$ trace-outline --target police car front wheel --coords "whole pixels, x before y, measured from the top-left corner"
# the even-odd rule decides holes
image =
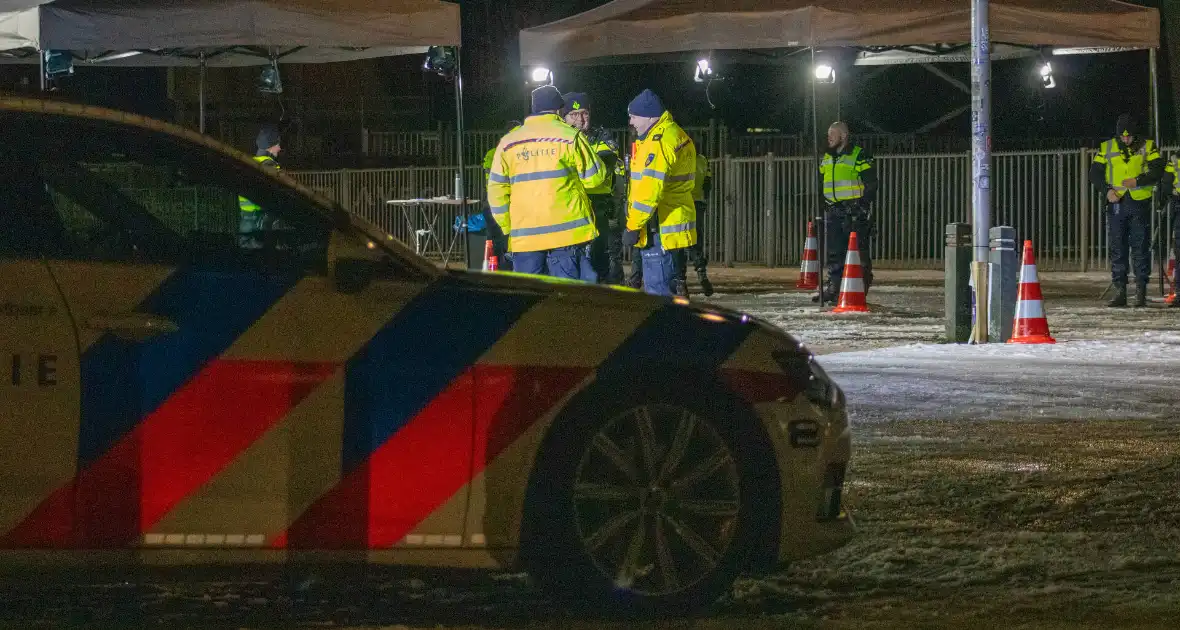
[[[533,504],[533,528],[530,571],[550,588],[572,600],[606,607],[613,611],[677,612],[709,605],[728,588],[748,563],[770,520],[763,511],[768,503],[759,472],[773,467],[773,459],[766,461],[762,444],[743,444],[751,432],[730,431],[715,414],[718,407],[701,396],[702,405],[654,392],[654,396],[564,424],[563,445],[549,450],[538,468]]]

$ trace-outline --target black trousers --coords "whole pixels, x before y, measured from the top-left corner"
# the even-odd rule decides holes
[[[616,203],[612,195],[591,195],[590,198],[599,235],[591,244],[591,261],[601,283],[619,285],[624,281],[623,263],[622,227],[617,220]]]
[[[1110,248],[1112,281],[1117,285],[1126,285],[1128,281],[1128,273],[1133,269],[1136,284],[1148,284],[1152,264],[1151,257],[1151,221],[1150,200],[1139,201],[1131,199],[1129,193],[1118,203],[1110,206],[1108,212],[1108,232]],[[1128,265],[1128,253],[1131,261]]]
[[[837,203],[828,208],[825,223],[825,240],[828,276],[826,293],[835,296],[839,294],[847,253],[850,234],[856,231],[866,294],[871,286],[873,278],[871,254],[870,252],[874,229],[873,223],[868,212],[855,205],[844,203]]]

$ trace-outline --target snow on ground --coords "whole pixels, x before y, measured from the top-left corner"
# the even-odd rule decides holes
[[[1024,346],[1003,344],[976,346],[945,343],[944,296],[934,277],[904,284],[877,283],[868,296],[872,313],[837,315],[819,309],[806,292],[732,292],[713,296],[712,302],[757,316],[794,335],[822,356],[820,362],[847,392],[853,421],[964,419],[1164,419],[1174,417],[1176,374],[1180,373],[1180,310],[1164,309],[1158,303],[1144,309],[1108,309],[1098,298],[1108,279],[1100,274],[1044,274],[1047,318],[1057,345]]]
[[[821,364],[846,391],[853,422],[889,420],[957,419],[972,420],[1021,419],[1166,419],[1174,416],[1177,403],[1176,374],[1180,373],[1180,334],[1151,332],[1137,342],[1076,341],[1049,345],[911,345],[867,351],[830,354],[821,358]]]

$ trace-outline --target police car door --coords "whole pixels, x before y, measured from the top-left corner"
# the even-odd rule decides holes
[[[342,292],[328,274],[328,251],[350,240],[310,198],[252,166],[169,135],[108,122],[78,119],[39,124],[56,132],[36,135],[35,150],[59,211],[75,235],[69,255],[49,261],[80,331],[82,389],[78,476],[74,484],[79,546],[89,548],[135,548],[146,554],[165,549],[388,548],[438,510],[423,514],[420,503],[422,478],[398,459],[406,450],[424,456],[420,433],[393,440],[439,392],[416,384],[424,358],[414,352],[435,311],[421,294],[426,283],[410,271],[392,266],[359,292]],[[430,460],[436,475],[470,467],[471,395],[450,398],[446,425],[434,432],[449,445],[462,445],[462,456],[451,463]],[[258,204],[275,219],[262,248],[244,247],[238,236],[239,194]],[[455,503],[436,528],[459,532],[466,503]]]
[[[21,159],[7,144],[0,140],[0,549],[29,547],[36,533],[19,526],[57,488],[68,483],[74,474],[77,443],[79,387],[77,345],[68,312],[43,256],[58,243],[50,208],[43,202],[43,193]],[[70,521],[68,513],[55,534],[63,544],[70,540]]]

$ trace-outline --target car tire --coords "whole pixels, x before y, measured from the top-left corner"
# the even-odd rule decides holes
[[[712,605],[757,558],[777,552],[779,491],[778,471],[769,440],[751,410],[716,386],[698,386],[685,379],[685,386],[618,384],[600,384],[563,413],[545,441],[530,483],[525,537],[521,547],[527,570],[544,588],[567,603],[610,615],[683,615]]]

